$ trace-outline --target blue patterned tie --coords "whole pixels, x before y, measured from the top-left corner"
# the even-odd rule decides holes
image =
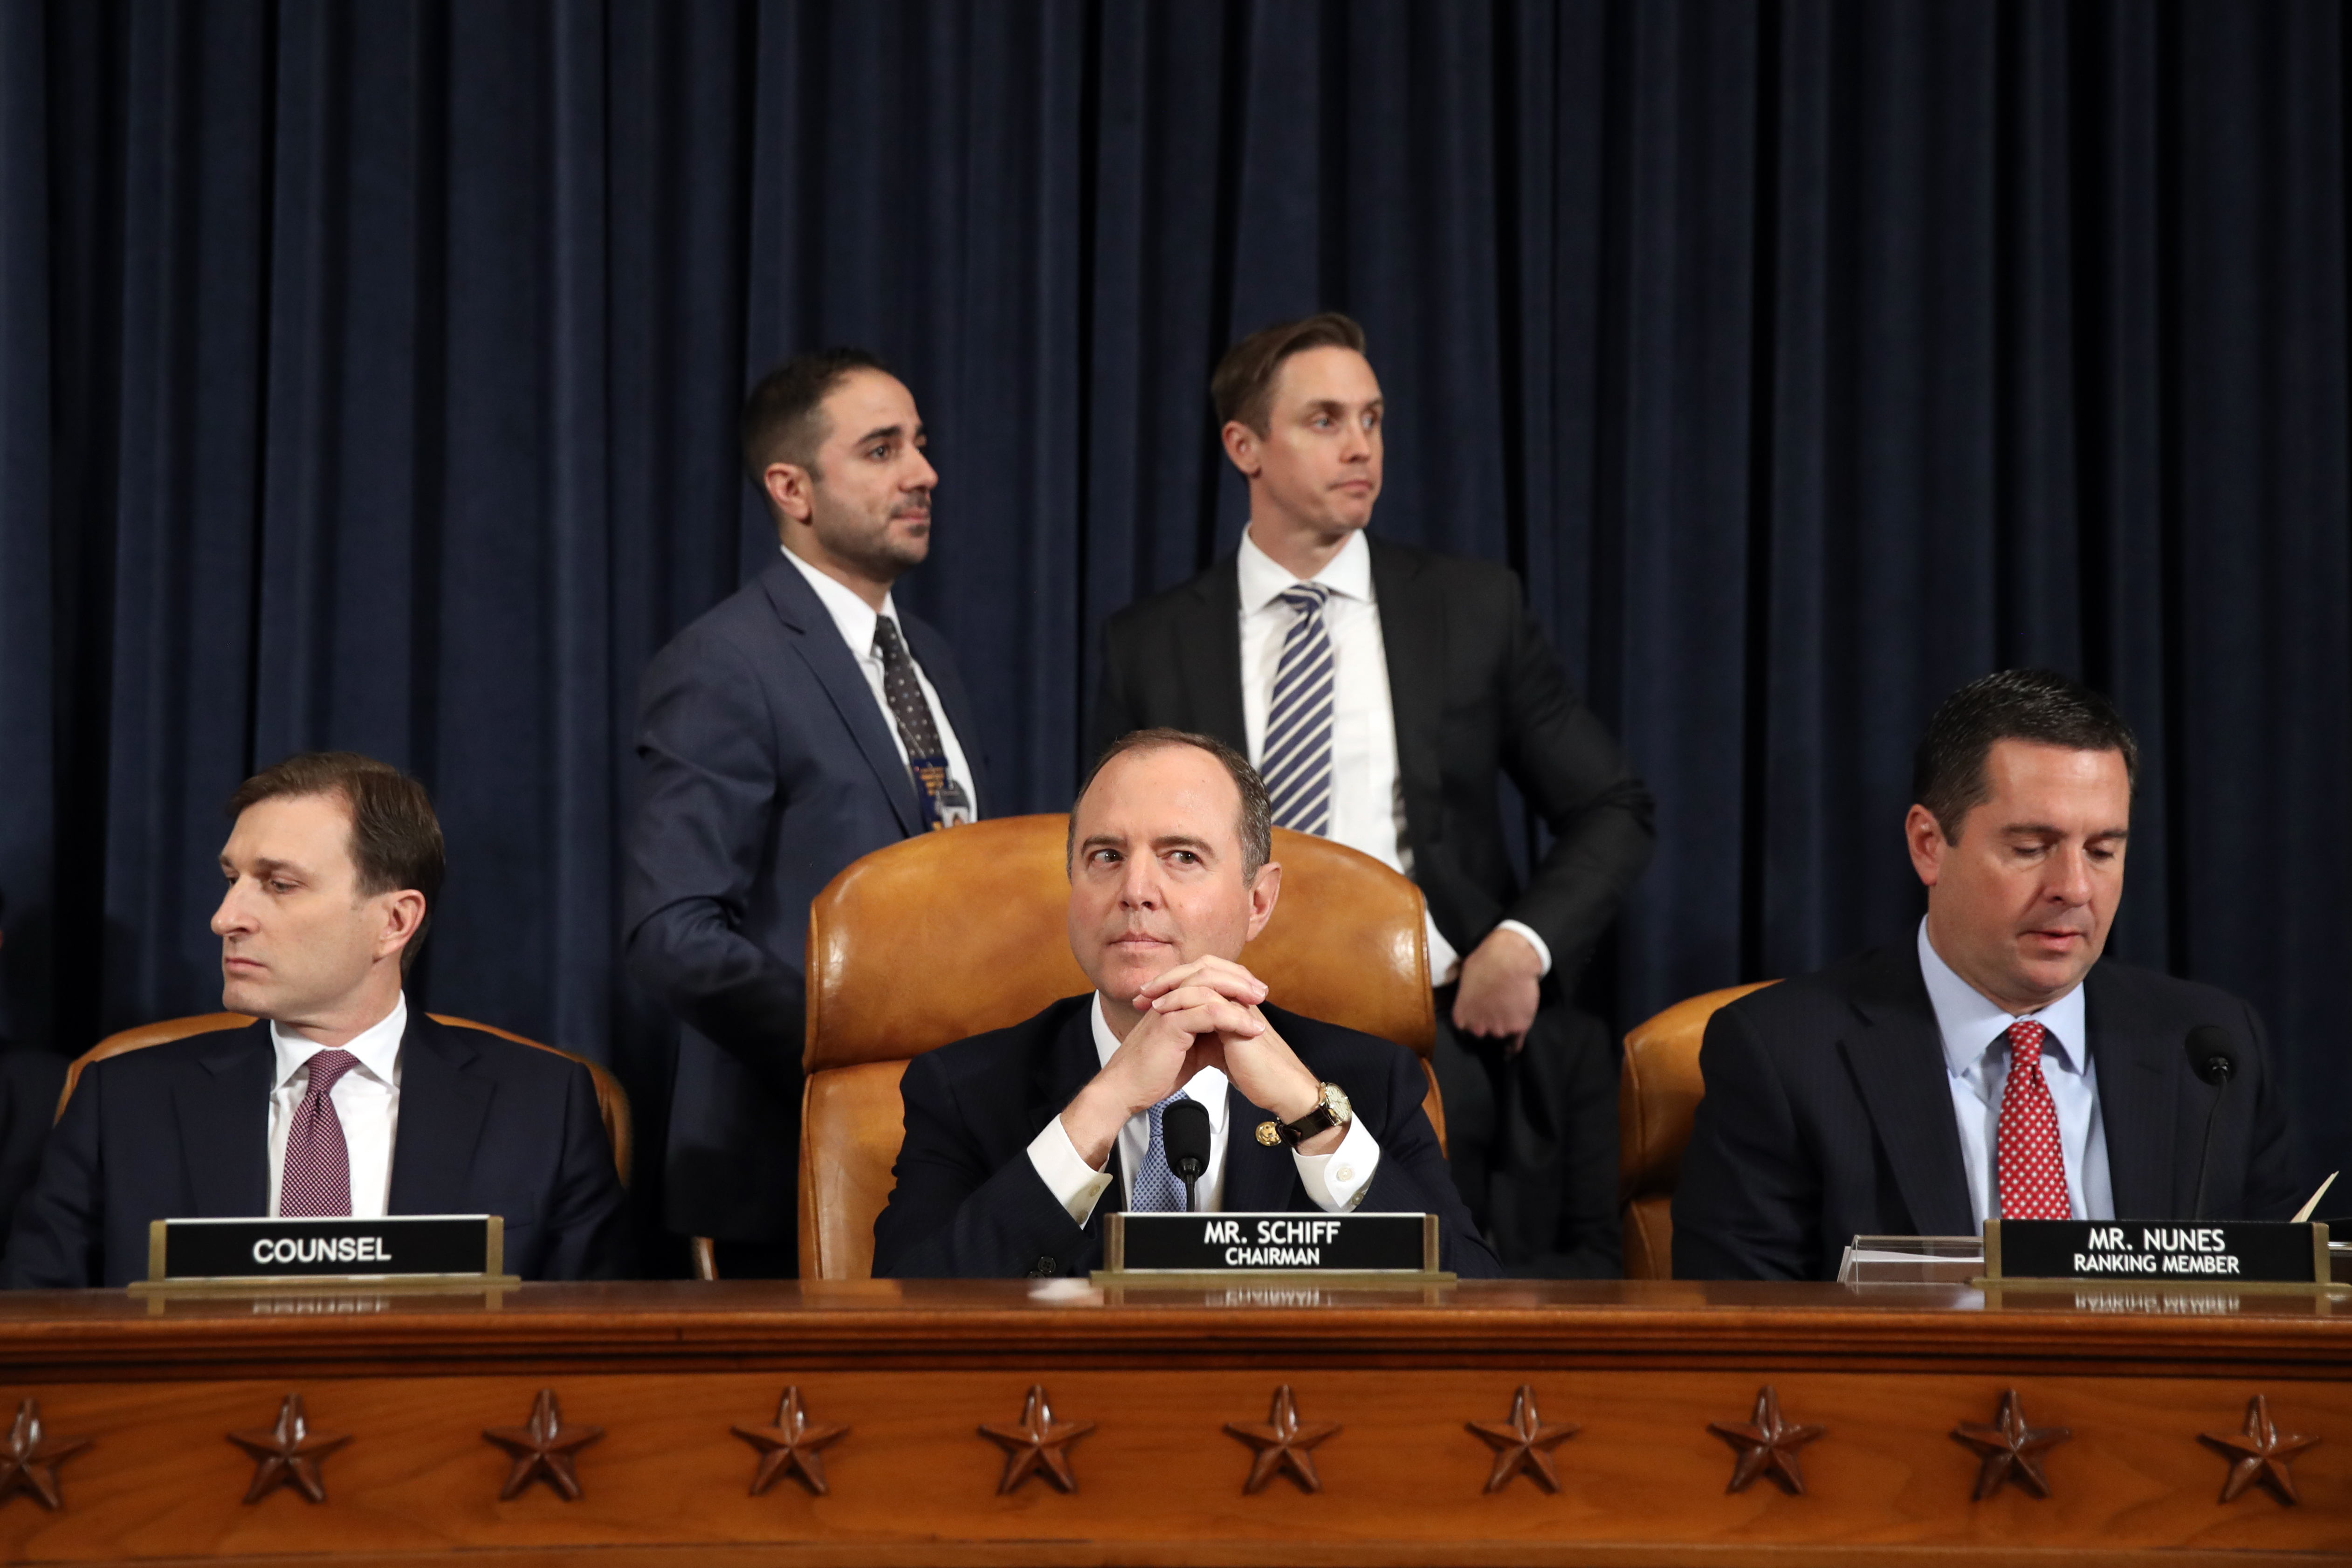
[[[1332,717],[1336,667],[1324,614],[1328,590],[1318,584],[1301,583],[1278,596],[1297,614],[1280,650],[1259,768],[1279,826],[1315,835],[1328,834],[1330,810]]]
[[[1182,1184],[1169,1165],[1163,1127],[1166,1107],[1189,1097],[1182,1089],[1149,1108],[1150,1139],[1140,1171],[1134,1173],[1131,1184],[1129,1209],[1139,1213],[1177,1213],[1186,1211]]]

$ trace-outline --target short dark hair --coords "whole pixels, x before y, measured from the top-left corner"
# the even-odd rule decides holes
[[[358,891],[364,897],[413,889],[425,896],[426,910],[401,958],[404,975],[410,970],[422,945],[445,875],[446,855],[443,835],[428,795],[421,784],[391,764],[349,751],[295,754],[247,780],[227,802],[226,814],[233,822],[252,805],[269,799],[321,795],[341,799],[351,817],[349,849],[358,875]]]
[[[1280,368],[1289,357],[1319,347],[1339,347],[1365,354],[1367,341],[1362,327],[1345,314],[1326,311],[1297,321],[1277,323],[1245,336],[1226,351],[1212,374],[1211,394],[1221,426],[1238,421],[1262,437],[1269,432],[1273,386]]]
[[[2006,739],[2089,752],[2119,752],[2135,792],[2140,756],[2134,734],[2106,698],[2064,676],[2044,668],[1997,671],[1967,683],[1946,699],[1932,716],[1915,753],[1913,799],[1933,816],[1947,840],[1958,842],[1967,816],[1991,795],[1986,764],[1994,743]]]
[[[822,411],[824,399],[855,371],[869,370],[888,374],[887,365],[874,353],[852,346],[835,346],[799,353],[763,376],[748,395],[740,419],[740,436],[745,469],[753,485],[763,489],[765,468],[780,461],[807,468],[813,479],[821,479],[814,457],[829,432]]]
[[[1093,763],[1074,799],[1066,840],[1066,868],[1074,855],[1077,806],[1099,773],[1116,757],[1137,752],[1186,745],[1209,752],[1224,767],[1236,786],[1241,804],[1237,829],[1243,851],[1242,879],[1246,885],[1272,858],[1273,810],[1259,773],[1244,756],[1225,742],[1209,735],[1162,727],[1133,731],[1111,742]]]

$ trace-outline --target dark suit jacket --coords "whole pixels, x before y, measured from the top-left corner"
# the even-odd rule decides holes
[[[1706,1089],[1674,1200],[1674,1271],[1677,1278],[1832,1279],[1845,1246],[1855,1235],[1972,1235],[1976,1233],[1938,1026],[1913,944],[1906,942],[1752,994],[1716,1013],[1699,1056]],[[2085,976],[2085,1016],[2116,1218],[2161,1219],[2192,1215],[2206,1117],[2218,1093],[2191,1076],[2183,1047],[2196,1025],[2218,1024],[2241,1044],[2242,1066],[2219,1110],[2207,1194],[2208,1216],[2285,1219],[2297,1198],[2284,1100],[2260,1020],[2249,1005],[2214,988],[2104,960]]]
[[[1037,1175],[1026,1146],[1099,1070],[1087,994],[1058,1002],[1023,1024],[949,1045],[913,1059],[902,1081],[906,1130],[890,1200],[876,1224],[877,1278],[982,1278],[1083,1275],[1101,1265],[1101,1216],[1123,1206],[1123,1172],[1081,1229]],[[1392,1043],[1267,1006],[1265,1013],[1301,1060],[1324,1081],[1339,1083],[1381,1148],[1381,1160],[1359,1208],[1366,1212],[1422,1212],[1440,1215],[1444,1265],[1466,1277],[1494,1277],[1500,1269],[1461,1202],[1422,1105],[1427,1082],[1413,1055]],[[1262,1113],[1230,1089],[1223,1211],[1321,1213],[1299,1181],[1290,1150],[1257,1144],[1252,1131]]]
[[[38,1047],[14,1046],[0,1038],[0,1244],[4,1244],[11,1217],[23,1195],[31,1189],[51,1130],[68,1065],[67,1058]]]
[[[154,1218],[266,1216],[269,1209],[268,1104],[276,1067],[268,1024],[197,1036],[107,1058],[86,1068],[47,1145],[36,1187],[20,1207],[0,1272],[11,1288],[120,1286],[148,1276],[148,1225]],[[623,1198],[588,1069],[574,1061],[477,1030],[449,1028],[412,1008],[401,1051],[399,1110],[387,1205],[391,1215],[496,1213],[505,1217],[506,1267],[527,1279],[606,1278],[614,1267]]]
[[[1367,536],[1389,677],[1413,871],[1440,931],[1465,956],[1503,918],[1517,919],[1544,937],[1563,991],[1582,966],[1651,855],[1653,800],[1610,735],[1572,690],[1559,659],[1526,615],[1517,575],[1499,566],[1430,553]],[[1245,752],[1236,563],[1230,556],[1191,581],[1118,613],[1106,626],[1104,672],[1091,730],[1094,751],[1137,727],[1168,726],[1211,734]],[[1527,888],[1518,887],[1502,834],[1496,773],[1507,772],[1556,837]]]
[[[804,1010],[803,952],[811,901],[839,870],[861,855],[923,830],[915,786],[864,675],[821,602],[793,563],[780,557],[742,589],[693,623],[656,656],[642,681],[637,750],[645,763],[644,792],[628,839],[625,904],[627,964],[683,1023],[667,1137],[667,1209],[672,1229],[736,1240],[784,1240],[796,1234],[795,1187]],[[933,685],[975,773],[982,770],[978,728],[948,645],[922,621],[903,616],[905,639]],[[989,804],[983,779],[967,781],[978,810]]]

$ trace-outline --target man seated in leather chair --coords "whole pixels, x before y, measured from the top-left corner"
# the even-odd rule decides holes
[[[1101,1259],[1101,1215],[1113,1209],[1181,1209],[1183,1191],[1167,1171],[1160,1113],[1180,1097],[1208,1109],[1213,1142],[1196,1207],[1202,1212],[1428,1212],[1440,1215],[1442,1265],[1467,1277],[1500,1272],[1458,1196],[1423,1103],[1426,1081],[1414,1056],[1392,1043],[1283,1011],[1237,957],[1275,913],[1282,868],[1271,861],[1271,810],[1255,769],[1223,742],[1172,730],[1132,732],[1108,748],[1083,788],[1070,817],[1068,941],[1095,991],[1058,1002],[1020,1025],[946,1046],[912,1060],[902,1081],[906,1130],[891,1199],[876,1224],[875,1274],[885,1278],[1082,1277]]]
[[[595,1278],[612,1270],[623,1199],[589,1069],[574,1059],[477,1030],[446,1027],[410,1006],[403,989],[443,879],[441,828],[422,785],[387,764],[351,752],[299,754],[247,781],[229,803],[234,827],[219,859],[226,889],[211,928],[222,939],[223,1008],[257,1016],[250,1027],[196,1035],[92,1062],[84,1071],[45,1151],[36,1187],[20,1208],[0,1273],[14,1289],[121,1285],[147,1275],[149,1222],[156,1218],[496,1214],[504,1216],[507,1267],[526,1279]]]

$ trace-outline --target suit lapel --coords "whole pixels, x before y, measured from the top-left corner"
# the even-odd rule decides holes
[[[793,649],[829,700],[882,787],[904,835],[911,836],[921,828],[921,815],[909,770],[900,758],[871,689],[828,612],[792,562],[780,559],[761,574],[760,579],[781,621],[792,636]]]
[[[1387,672],[1409,831],[1416,844],[1425,844],[1424,825],[1413,821],[1415,803],[1435,800],[1443,791],[1438,771],[1445,623],[1444,600],[1423,579],[1417,556],[1367,535]]]
[[[477,1053],[459,1033],[438,1025],[421,1011],[412,1010],[402,1045],[399,1115],[386,1211],[394,1215],[470,1213],[479,1205],[468,1196],[475,1152],[494,1090],[492,1084],[468,1069]]]
[[[275,1056],[269,1025],[263,1021],[242,1029],[222,1032],[218,1042],[198,1055],[198,1070],[189,1076],[174,1100],[195,1217],[266,1216],[269,1201],[268,1140],[269,1098],[273,1088]]]
[[[1296,1164],[1287,1144],[1266,1146],[1256,1141],[1258,1124],[1270,1120],[1270,1114],[1252,1103],[1229,1084],[1227,1094],[1227,1136],[1225,1177],[1221,1206],[1225,1213],[1289,1212],[1298,1185]]]
[[[2104,1132],[2115,1217],[2163,1219],[2186,1213],[2194,1194],[2176,1190],[2176,1184],[2192,1180],[2198,1152],[2192,1147],[2174,1146],[2180,1072],[2174,1070],[2180,1053],[2156,1024],[2135,1006],[2127,988],[2114,984],[2095,964],[2085,980],[2085,1025]]]
[[[1242,688],[1240,648],[1240,605],[1235,558],[1229,555],[1194,579],[1188,589],[1194,598],[1188,616],[1189,633],[1180,638],[1177,650],[1178,676],[1174,688],[1193,702],[1190,725],[1246,752],[1247,734]]]
[[[1975,1228],[1938,1026],[1919,971],[1916,951],[1907,945],[1888,950],[1857,992],[1855,1002],[1867,1022],[1840,1045],[1862,1094],[1912,1223],[1922,1235],[1968,1235]]]

